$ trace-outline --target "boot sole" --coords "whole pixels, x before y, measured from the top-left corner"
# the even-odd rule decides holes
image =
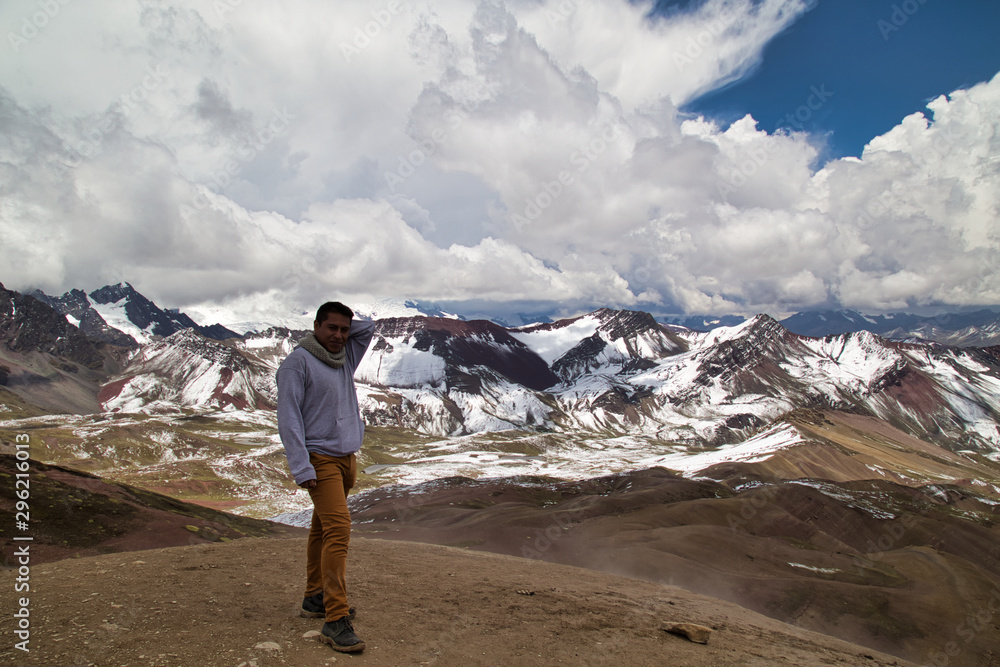
[[[322,634],[319,637],[320,641],[330,646],[333,650],[344,653],[356,653],[361,652],[365,649],[365,645],[363,641],[351,646],[345,646],[338,644],[331,638]]]
[[[325,612],[310,612],[304,609],[300,609],[300,617],[305,618],[325,618]],[[349,613],[347,617],[348,620],[354,620],[356,616],[356,612],[352,609]]]

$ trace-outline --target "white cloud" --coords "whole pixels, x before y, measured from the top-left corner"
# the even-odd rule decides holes
[[[649,19],[652,2],[601,2],[589,3],[566,0],[562,2],[526,2],[518,15],[529,30],[567,71],[580,66],[597,80],[602,90],[612,94],[630,109],[667,98],[679,106],[706,91],[737,79],[758,64],[764,45],[814,4],[808,0],[707,0],[692,11],[674,14],[668,19]]]
[[[876,310],[934,303],[962,304],[1000,303],[998,205],[1000,78],[942,97],[871,142],[860,159],[836,160],[815,171],[816,151],[805,134],[767,134],[748,116],[726,128],[678,114],[677,105],[749,71],[770,39],[809,8],[805,0],[709,0],[690,12],[650,21],[644,3],[517,0],[251,4],[191,2],[108,4],[103,14],[73,3],[0,65],[0,281],[12,288],[40,287],[51,292],[126,280],[165,305],[228,305],[250,321],[270,309],[297,313],[333,296],[365,302],[392,295],[441,301],[539,301],[587,306],[656,304],[664,310],[712,313],[794,309],[833,303]],[[0,25],[17,26],[31,4],[7,3],[0,8]]]

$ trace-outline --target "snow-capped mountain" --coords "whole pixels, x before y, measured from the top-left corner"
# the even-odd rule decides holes
[[[794,333],[805,336],[820,337],[836,334],[866,331],[881,334],[891,329],[909,328],[921,319],[914,315],[894,314],[870,316],[854,310],[838,310],[836,311],[814,311],[797,313],[781,321],[782,326]]]
[[[29,296],[7,290],[0,283],[0,343],[5,350],[15,353],[24,354],[38,352],[68,360],[87,367],[96,368],[105,362],[99,346],[51,309]]]
[[[930,341],[952,346],[986,347],[1000,344],[1000,312],[985,309],[964,313],[951,313],[934,316],[923,316],[902,312],[870,315],[847,309],[839,310],[800,312],[781,320],[781,324],[792,333],[814,337],[866,331],[894,340]],[[661,323],[676,331],[689,330],[701,333],[722,327],[737,326],[747,320],[739,316],[687,316],[660,318]]]
[[[352,309],[357,317],[373,320],[393,318],[420,317],[441,317],[455,319],[465,319],[457,315],[448,313],[432,305],[408,299],[396,298],[390,298],[368,303],[351,304]]]
[[[906,313],[895,313],[868,315],[852,310],[806,312],[794,314],[780,322],[789,331],[802,335],[820,337],[835,334],[866,331],[888,338],[899,340],[913,339],[937,342],[945,345],[986,347],[1000,344],[1000,313],[983,309],[974,312],[945,314],[934,316],[922,316]]]
[[[291,329],[284,327],[271,327],[258,332],[249,332],[241,339],[231,341],[233,346],[257,358],[276,370],[281,361],[293,350],[299,340],[311,331],[301,329]]]
[[[669,358],[649,371],[629,379],[629,387],[646,388],[647,394],[634,400],[638,414],[633,427],[655,427],[660,438],[734,443],[786,411],[803,406],[823,406],[870,414],[918,435],[959,448],[984,448],[995,451],[1000,444],[1000,362],[989,350],[948,348],[943,346],[892,342],[866,332],[816,338],[794,335],[771,318],[761,315],[741,325],[689,336],[689,351]],[[612,413],[604,420],[613,426],[616,416]]]
[[[47,304],[27,295],[7,290],[0,283],[0,392],[14,394],[36,408],[51,412],[84,412],[98,410],[97,394],[98,388],[108,375],[123,368],[127,350],[92,339]]]
[[[601,309],[583,316],[510,329],[485,320],[467,321],[451,317],[406,316],[378,318],[373,342],[356,375],[363,411],[369,423],[412,428],[426,434],[450,436],[518,428],[638,435],[679,443],[718,445],[744,441],[787,411],[802,407],[829,407],[878,417],[915,435],[958,449],[1000,450],[1000,348],[958,348],[920,341],[892,341],[865,331],[820,337],[797,335],[766,315],[702,332],[661,324],[645,312]],[[274,369],[308,330],[272,327],[221,343],[205,336],[206,328],[189,327],[153,341],[166,326],[178,327],[191,319],[179,313],[161,310],[124,283],[90,293],[71,292],[55,300],[67,316],[49,327],[56,357],[74,357],[69,347],[92,351],[84,363],[95,369],[110,353],[82,344],[89,340],[70,320],[122,327],[143,345],[124,371],[106,381],[99,397],[104,409],[132,411],[274,407]],[[14,294],[6,324],[8,350],[25,346],[16,331],[18,294]],[[36,311],[57,314],[31,298]],[[953,320],[963,325],[985,315]],[[206,331],[227,337],[233,332]],[[16,368],[3,372],[18,378]],[[391,307],[414,308],[405,302]]]
[[[217,324],[208,326],[198,325],[188,316],[175,309],[162,310],[151,301],[139,293],[129,283],[120,283],[113,286],[106,286],[89,294],[95,308],[110,325],[129,334],[145,343],[150,341],[153,336],[165,337],[187,328],[193,329],[206,338],[221,340],[238,337],[237,333]]]
[[[72,290],[59,297],[49,296],[38,290],[31,292],[31,296],[49,305],[66,317],[67,321],[81,329],[88,337],[115,345],[131,348],[153,341],[155,337],[165,337],[184,329],[191,328],[203,336],[218,340],[240,337],[237,333],[219,324],[204,326],[198,324],[187,315],[175,309],[163,310],[128,284],[123,282],[116,285],[103,287],[87,294],[80,290]]]
[[[564,384],[599,370],[604,374],[625,374],[653,367],[662,359],[686,349],[686,343],[671,331],[658,324],[649,313],[633,311],[616,311],[604,308],[585,316],[557,322],[520,328],[511,335],[523,342],[545,360]]]
[[[996,349],[954,348],[933,344],[890,341],[865,331],[818,338],[795,335],[764,314],[733,327],[720,327],[708,332],[673,332],[643,312],[602,309],[585,316],[510,330],[490,322],[421,317],[378,319],[374,339],[356,374],[363,413],[369,423],[412,428],[428,434],[456,435],[513,428],[538,428],[638,434],[681,443],[717,445],[742,441],[786,412],[801,407],[819,406],[868,414],[955,449],[1000,450],[1000,356]],[[188,334],[177,334],[149,347],[127,368],[128,386],[107,391],[106,407],[150,409],[176,400],[189,407],[213,395],[208,404],[273,405],[273,371],[303,332],[274,328],[225,347]],[[240,372],[246,384],[237,392],[213,387]],[[243,397],[238,401],[218,400],[222,394]],[[210,392],[202,375],[213,378]]]
[[[264,297],[245,297],[228,306],[216,304],[204,304],[188,307],[187,311],[200,320],[218,322],[233,331],[241,332],[245,336],[260,334],[274,328],[297,331],[311,330],[316,309],[305,310],[286,307],[273,302],[278,298],[270,293]],[[465,318],[442,310],[435,305],[403,298],[388,298],[375,301],[358,303],[353,301],[348,304],[358,318],[374,320],[396,317],[413,317],[417,316]]]
[[[135,349],[140,346],[136,339],[120,330],[109,325],[94,307],[86,293],[78,289],[74,289],[58,297],[49,296],[38,290],[31,291],[28,295],[49,305],[64,316],[69,323],[77,327],[90,339],[104,342],[128,349]]]
[[[91,338],[121,346],[136,347],[129,339],[143,344],[158,336],[165,336],[184,328],[193,328],[206,337],[221,340],[264,331],[273,327],[299,330],[311,328],[314,312],[284,310],[274,303],[274,294],[259,298],[247,297],[230,306],[209,303],[189,307],[187,311],[200,320],[220,323],[207,326],[199,325],[192,317],[175,309],[162,309],[134,289],[130,284],[124,282],[87,293],[75,288],[59,297],[49,296],[36,289],[28,294],[55,308]],[[926,340],[954,346],[988,346],[1000,344],[1000,311],[986,309],[970,312],[923,316],[908,313],[866,314],[853,310],[837,310],[800,312],[781,320],[781,324],[792,333],[815,337],[866,331],[895,340]],[[517,309],[518,304],[502,304],[503,315],[482,309],[489,304],[461,303],[442,304],[403,298],[388,298],[375,301],[349,304],[359,317],[374,320],[413,317],[435,317],[466,321],[487,320],[508,329],[523,329],[553,323],[553,311],[533,312],[527,303],[523,313]],[[702,332],[743,324],[748,318],[738,315],[663,315],[655,319],[669,330]],[[275,307],[284,314],[275,316]]]
[[[974,346],[983,347],[1000,345],[1000,315],[986,311],[981,311],[993,317],[985,317],[977,323],[962,326],[963,321],[950,320],[945,324],[938,318],[907,328],[899,328],[890,330],[882,334],[886,337],[897,339],[911,339],[936,342],[946,345],[966,347]]]
[[[484,320],[467,322],[455,319],[416,317],[378,320],[372,343],[356,374],[363,411],[376,423],[404,426],[435,433],[448,434],[495,430],[542,423],[550,409],[538,393],[558,382],[558,378],[541,358],[504,328]]]
[[[120,375],[103,386],[99,396],[104,410],[129,412],[146,411],[175,411],[181,408],[212,409],[226,408],[247,409],[275,409],[277,392],[273,366],[232,346],[203,337],[192,329],[185,329],[143,347]]]

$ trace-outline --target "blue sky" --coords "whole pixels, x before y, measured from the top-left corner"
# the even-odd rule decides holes
[[[891,129],[906,115],[923,110],[929,99],[991,79],[1000,69],[1000,3],[992,0],[911,0],[907,2],[879,0],[819,0],[816,5],[765,47],[760,67],[729,87],[707,94],[684,107],[685,111],[709,115],[727,123],[751,112],[762,128],[773,133],[779,120],[807,102],[812,86],[825,87],[833,96],[800,124],[820,141],[826,137],[824,157],[860,156],[867,141]],[[690,4],[669,2],[659,4],[662,11]]]

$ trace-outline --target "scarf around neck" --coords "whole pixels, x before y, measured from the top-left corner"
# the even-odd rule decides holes
[[[330,352],[320,344],[312,332],[298,341],[296,347],[301,347],[318,359],[329,366],[336,368],[341,368],[344,364],[346,360],[346,346],[341,348],[339,352],[335,354]]]

